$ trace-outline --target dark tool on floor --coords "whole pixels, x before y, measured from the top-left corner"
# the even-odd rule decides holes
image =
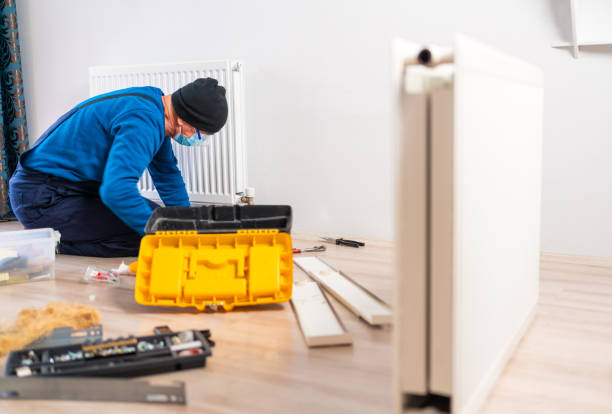
[[[119,338],[109,340],[59,346],[28,348],[9,352],[4,371],[5,376],[31,377],[38,376],[98,376],[131,377],[206,366],[206,358],[212,355],[211,349],[214,344],[208,330],[188,330],[177,332],[166,329],[150,336]]]
[[[323,245],[319,246],[315,246],[311,248],[303,248],[301,249],[297,248],[293,248],[292,251],[295,254],[310,252],[321,252],[326,251],[326,247]]]
[[[52,378],[30,377],[26,378],[4,377],[0,379],[0,399],[41,400],[65,400],[98,401],[132,402],[149,403],[186,404],[185,383],[176,381],[168,385],[153,385],[146,381],[135,381],[123,379],[107,378]]]
[[[332,243],[337,245],[341,245],[353,247],[357,248],[361,246],[365,246],[365,243],[357,241],[344,239],[342,238],[337,239],[329,237],[321,237],[320,239],[325,242]]]

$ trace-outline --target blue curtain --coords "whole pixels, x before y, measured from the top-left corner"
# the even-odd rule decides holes
[[[0,219],[14,219],[14,215],[11,209],[8,194],[8,182],[16,167],[18,158],[28,147],[28,139],[20,54],[16,9],[14,0],[0,0],[0,95],[1,99],[0,118]]]

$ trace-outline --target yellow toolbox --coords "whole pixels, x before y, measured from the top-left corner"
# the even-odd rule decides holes
[[[199,309],[223,307],[226,311],[238,306],[244,306],[285,302],[291,299],[293,278],[292,245],[290,233],[274,229],[237,229],[232,233],[200,233],[196,230],[184,231],[160,231],[144,236],[141,242],[136,276],[135,297],[137,302],[144,305],[190,307]],[[228,224],[217,222],[212,227],[210,219],[206,225],[220,231]]]

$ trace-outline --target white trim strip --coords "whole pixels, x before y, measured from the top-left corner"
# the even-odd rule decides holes
[[[316,282],[305,281],[294,284],[291,302],[294,310],[306,343],[308,347],[338,345],[349,345],[353,343],[353,339],[351,334],[347,332],[322,291]]]
[[[370,292],[342,273],[338,271],[317,257],[303,257],[299,258],[294,258],[294,262],[313,279],[318,282],[329,292],[351,311],[371,325],[376,325],[391,324],[392,320],[392,316],[390,308],[385,303]]]

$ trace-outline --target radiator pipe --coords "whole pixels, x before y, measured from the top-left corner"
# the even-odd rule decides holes
[[[439,65],[439,64],[452,63],[454,62],[454,56],[451,51],[434,47],[425,47],[417,54],[416,58],[406,60],[404,64],[405,66],[414,65],[422,65],[432,67]]]
[[[240,198],[240,201],[247,204],[248,205],[254,205],[255,188],[251,187],[246,187],[244,193]]]

